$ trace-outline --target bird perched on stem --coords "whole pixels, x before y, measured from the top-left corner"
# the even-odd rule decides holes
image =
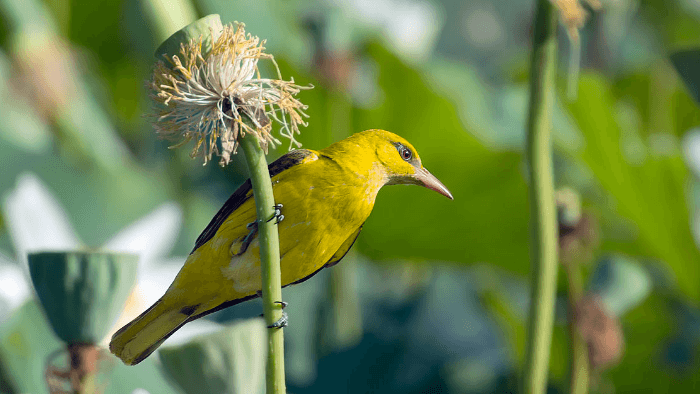
[[[282,286],[304,282],[322,269],[337,264],[354,243],[373,208],[378,191],[385,185],[402,184],[422,185],[452,199],[452,195],[444,185],[424,168],[416,151],[405,139],[384,130],[370,130],[358,133],[318,151],[302,149],[291,151],[269,165],[269,169],[276,203],[282,206],[284,218],[278,224],[281,259]],[[258,241],[256,231],[256,211],[251,184],[249,179],[235,191],[197,239],[195,246],[176,278],[164,295],[141,315],[115,333],[110,343],[110,350],[127,364],[134,365],[142,361],[173,333],[186,323],[227,307],[259,296],[261,277]]]

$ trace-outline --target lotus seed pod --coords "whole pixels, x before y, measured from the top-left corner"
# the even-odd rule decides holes
[[[155,53],[155,57],[159,60],[171,59],[174,56],[181,56],[181,45],[188,43],[193,39],[197,40],[202,39],[201,46],[202,44],[201,53],[207,54],[211,50],[213,42],[217,40],[223,29],[221,20],[219,14],[210,14],[188,25],[174,33],[159,46]]]
[[[132,288],[135,283],[138,259],[137,255],[87,252],[41,252],[28,255],[30,275],[38,296],[49,322],[57,336],[67,344],[97,344],[107,335],[108,331],[117,319]]]

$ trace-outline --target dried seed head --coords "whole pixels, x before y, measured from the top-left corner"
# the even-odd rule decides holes
[[[615,365],[620,361],[624,351],[624,335],[618,318],[608,312],[602,304],[598,296],[589,294],[581,298],[577,304],[574,313],[575,324],[577,329],[587,343],[589,352],[589,363],[593,371],[600,371]]]
[[[583,7],[580,0],[551,0],[554,5],[558,10],[561,18],[562,24],[566,27],[570,40],[578,42],[579,38],[579,31],[584,25],[588,14]],[[599,10],[602,6],[599,0],[585,0],[593,10]]]
[[[181,44],[179,56],[166,57],[169,64],[160,61],[156,64],[151,83],[153,98],[159,105],[154,125],[158,135],[163,138],[182,141],[172,147],[178,147],[192,140],[196,142],[191,157],[202,156],[205,165],[215,153],[221,157],[220,164],[224,166],[229,163],[231,155],[237,153],[238,139],[247,133],[253,134],[267,153],[269,145],[275,146],[281,143],[271,134],[274,120],[280,126],[279,133],[290,140],[290,148],[302,146],[295,139],[295,135],[300,133],[298,125],[308,125],[303,119],[308,117],[304,111],[307,107],[294,97],[300,90],[312,88],[295,85],[293,80],[283,81],[273,56],[264,52],[264,42],[257,37],[246,34],[242,22],[234,25],[226,25],[208,53],[202,53],[202,37]],[[261,78],[258,66],[259,59],[270,60],[277,71],[277,79]]]
[[[558,10],[560,16],[561,22],[566,28],[571,47],[570,52],[567,95],[570,100],[574,100],[577,95],[578,76],[580,69],[580,64],[581,48],[579,31],[584,25],[588,14],[581,4],[583,0],[550,0]],[[599,10],[602,6],[599,0],[585,0],[593,10]]]

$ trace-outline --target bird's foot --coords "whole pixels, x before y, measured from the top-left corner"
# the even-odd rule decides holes
[[[286,308],[289,304],[288,302],[282,301],[275,301],[274,303],[281,305],[281,307],[282,309]]]
[[[245,237],[241,243],[240,250],[234,255],[238,256],[241,255],[245,252],[252,241],[258,230],[258,222],[247,223],[246,228],[250,231]]]
[[[252,241],[254,237],[258,231],[258,221],[247,223],[246,227],[249,231],[249,232],[242,241],[241,246],[237,253],[235,253],[236,256],[241,255],[245,252]],[[277,204],[272,207],[276,210],[275,211],[272,217],[265,222],[269,222],[275,218],[275,224],[279,224],[285,217],[281,213],[282,204]]]
[[[288,314],[284,311],[282,311],[282,317],[276,321],[272,324],[267,326],[267,328],[282,328],[287,326],[288,324]]]
[[[282,204],[277,204],[273,206],[274,210],[275,210],[273,216],[268,219],[267,222],[269,222],[275,219],[275,224],[279,224],[284,218],[284,216],[281,212],[281,210],[283,206]]]
[[[282,311],[282,317],[276,321],[272,324],[267,326],[267,328],[282,328],[287,326],[288,324],[288,315],[283,309]],[[284,309],[288,304],[287,302],[281,301],[275,301],[274,303],[281,305],[281,308]],[[262,292],[258,291],[258,295],[262,296]],[[264,317],[264,313],[259,316]]]

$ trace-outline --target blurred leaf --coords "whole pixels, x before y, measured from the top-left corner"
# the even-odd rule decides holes
[[[298,2],[281,2],[273,0],[241,0],[234,2],[223,0],[200,0],[196,1],[204,15],[211,13],[217,13],[221,15],[221,19],[224,24],[240,21],[246,23],[246,31],[268,41],[266,44],[267,52],[279,57],[283,56],[294,61],[296,66],[309,60],[312,54],[306,34],[301,31],[299,22],[303,16],[299,14],[301,9]],[[288,78],[288,74],[283,74],[283,77]],[[297,80],[297,75],[293,74],[292,76]],[[302,101],[306,103],[302,95]]]
[[[648,0],[638,3],[638,13],[635,19],[643,20],[643,27],[651,31],[650,38],[657,41],[654,45],[658,52],[658,47],[669,48],[687,47],[690,45],[698,46],[700,35],[700,24],[698,24],[698,13],[688,12],[693,8],[697,8],[697,2],[693,0],[672,1],[660,0]]]
[[[2,50],[0,50],[0,119],[4,119],[0,124],[0,138],[25,150],[35,153],[45,154],[50,149],[51,141],[50,129],[34,108],[30,106],[26,99],[16,91],[17,87],[12,84],[11,77],[11,63]]]
[[[657,295],[646,298],[645,303],[627,313],[622,320],[625,338],[625,351],[621,363],[609,373],[615,384],[615,392],[619,394],[628,393],[650,392],[659,393],[671,393],[694,392],[700,379],[700,369],[695,368],[688,374],[682,374],[662,364],[662,353],[664,345],[672,334],[676,325],[675,316],[664,298]]]
[[[71,56],[70,46],[66,39],[57,33],[53,17],[44,5],[35,0],[21,1],[8,0],[0,3],[0,12],[5,11],[14,26],[14,30],[9,38],[14,59],[25,72],[24,93],[35,96],[47,93],[44,101],[35,99],[35,104],[44,109],[45,115],[51,116],[64,138],[64,153],[79,161],[89,159],[108,168],[112,167],[131,158],[123,143],[117,136],[109,118],[95,100],[83,78],[83,72]],[[101,30],[118,39],[118,28],[106,29],[103,20],[94,18],[94,12],[90,17],[90,23],[80,23],[80,28],[70,31],[75,32],[90,26]],[[100,37],[98,46],[93,49],[103,55],[124,53],[117,48],[119,42],[107,43],[105,37]],[[118,23],[118,12],[110,13],[104,7],[120,7],[117,3],[107,2],[98,6],[100,16],[111,16]],[[42,83],[53,85],[57,78],[61,79],[60,88],[47,89]],[[82,38],[94,38],[98,35],[94,34],[78,34]],[[83,6],[71,8],[75,10],[85,10]],[[55,77],[52,73],[59,73],[62,77]]]
[[[263,320],[258,318],[240,322],[215,333],[196,338],[184,345],[165,347],[159,351],[159,356],[164,369],[172,380],[178,384],[185,393],[223,393],[234,394],[241,393],[250,394],[261,393],[264,387],[265,365],[267,338],[267,332]]]
[[[637,72],[625,74],[614,81],[613,91],[616,99],[614,110],[617,115],[618,121],[623,129],[630,128],[639,130],[640,137],[647,138],[649,133],[660,132],[671,133],[678,136],[682,136],[690,129],[700,124],[700,109],[687,89],[678,80],[672,68],[664,62],[657,62],[650,72]]]
[[[75,0],[70,0],[71,4],[70,9],[71,14],[68,39],[80,46],[88,48],[104,63],[109,63],[117,61],[127,53],[127,47],[122,39],[122,35],[129,34],[120,29],[123,21],[123,2],[117,1],[107,1],[91,3],[87,3]]]
[[[455,104],[459,116],[468,131],[488,148],[496,151],[505,150],[525,151],[526,133],[525,129],[529,95],[529,87],[526,82],[501,85],[486,82],[483,76],[478,73],[473,65],[437,59],[432,59],[426,72],[427,83],[435,93],[448,99]],[[555,104],[552,120],[554,146],[564,145],[573,150],[580,148],[583,139],[577,129],[573,126],[561,104],[558,100]]]
[[[160,366],[154,356],[145,360],[136,366],[127,366],[115,359],[114,361],[119,364],[112,373],[109,385],[106,390],[106,394],[114,394],[133,393],[135,389],[139,388],[145,390],[150,394],[171,394],[177,391],[175,388],[163,375],[161,371]]]
[[[688,89],[698,103],[700,104],[700,49],[690,49],[673,53],[670,57],[673,64],[685,83]]]
[[[381,65],[379,83],[385,94],[385,100],[378,108],[358,111],[355,119],[356,129],[383,128],[403,136],[417,148],[424,165],[452,191],[456,200],[450,201],[436,193],[416,187],[389,186],[381,190],[374,210],[357,242],[359,249],[373,259],[417,258],[463,262],[487,261],[520,273],[527,272],[529,255],[528,250],[528,214],[526,184],[522,175],[522,156],[518,153],[490,151],[464,129],[454,105],[445,98],[437,95],[419,72],[408,67],[385,49],[375,44],[369,47],[370,55]]]
[[[522,278],[492,267],[487,264],[482,264],[470,270],[470,279],[479,290],[482,303],[498,326],[502,338],[508,345],[508,355],[514,368],[521,368],[524,360],[527,335],[526,321],[530,300],[529,284]],[[557,316],[553,330],[549,367],[550,385],[554,386],[565,379],[568,372],[569,354],[570,345],[568,337],[568,329],[561,317],[565,313],[563,306],[565,302],[560,296],[557,300],[556,311]],[[557,283],[565,282],[560,279]]]
[[[343,258],[342,264],[336,265],[330,272],[330,279],[327,283],[327,289],[324,295],[328,302],[321,303],[321,310],[319,314],[322,321],[321,326],[325,328],[319,332],[320,342],[319,347],[324,354],[356,345],[361,339],[362,333],[362,313],[359,301],[358,286],[357,259],[353,256],[357,253],[351,253]]]
[[[18,176],[28,171],[35,173],[40,179],[46,183],[69,215],[71,223],[86,245],[95,247],[102,244],[109,239],[126,225],[140,218],[166,200],[172,200],[172,186],[162,172],[150,173],[142,168],[134,165],[123,166],[112,171],[101,171],[98,167],[87,170],[81,170],[65,162],[59,155],[31,155],[9,144],[0,144],[0,156],[9,158],[14,165],[0,167],[0,189],[5,193],[15,188]],[[212,212],[183,249],[186,254],[191,248],[191,242],[216,212],[216,207],[211,207]]]
[[[613,256],[605,259],[598,263],[590,279],[589,290],[600,296],[608,311],[619,317],[642,302],[650,293],[652,286],[652,281],[650,276],[639,264],[624,256]]]
[[[7,375],[12,380],[12,384],[18,392],[39,394],[48,392],[44,378],[44,371],[46,359],[54,351],[62,347],[62,343],[57,340],[44,318],[41,308],[37,302],[32,300],[26,303],[15,311],[9,320],[5,322],[0,330],[0,356],[3,368],[7,368]]]
[[[16,180],[16,186],[5,197],[2,208],[8,219],[8,231],[12,237],[17,258],[26,268],[27,253],[49,250],[64,250],[81,248],[82,244],[76,235],[70,222],[69,217],[51,191],[37,176],[30,172],[19,174]]]
[[[306,392],[333,393],[337,392],[417,394],[422,393],[476,392],[477,387],[490,387],[509,365],[499,330],[482,308],[467,270],[454,267],[433,268],[422,264],[401,263],[386,265],[357,262],[357,269],[360,298],[362,302],[364,332],[360,343],[349,348],[338,349],[319,358],[317,380],[303,385],[296,381],[289,384],[289,392]],[[319,336],[327,327],[320,318],[315,329]]]
[[[526,344],[525,311],[517,311],[518,305],[512,302],[507,296],[509,292],[507,288],[507,284],[502,276],[497,273],[491,266],[484,264],[473,269],[470,275],[472,279],[480,288],[481,301],[504,334],[503,336],[512,354],[512,358],[513,364],[519,365],[524,361]]]
[[[549,373],[552,384],[566,381],[569,370],[569,354],[570,344],[568,327],[561,321],[556,321],[553,329],[552,338],[552,342],[550,348]],[[558,299],[559,304],[562,300]]]
[[[135,282],[138,258],[136,255],[81,252],[46,252],[29,254],[29,269],[34,286],[47,316],[57,336],[67,343],[81,343],[96,344],[100,342],[117,319]]]
[[[5,394],[13,394],[17,393],[16,389],[12,385],[10,376],[8,375],[9,371],[3,364],[0,357],[0,393]]]
[[[655,133],[646,140],[642,140],[637,130],[620,127],[611,110],[615,105],[610,85],[598,75],[586,74],[580,79],[578,100],[567,104],[572,116],[585,138],[585,148],[576,154],[594,174],[599,184],[609,195],[612,206],[623,218],[630,219],[638,231],[635,238],[630,240],[615,240],[617,234],[603,234],[610,238],[602,247],[607,250],[623,248],[648,257],[660,259],[668,264],[678,277],[680,289],[695,299],[700,299],[700,266],[690,262],[699,261],[700,257],[691,230],[685,192],[688,171],[684,164],[674,137],[667,133]],[[631,150],[625,150],[623,143],[626,137],[636,137],[638,142]]]

